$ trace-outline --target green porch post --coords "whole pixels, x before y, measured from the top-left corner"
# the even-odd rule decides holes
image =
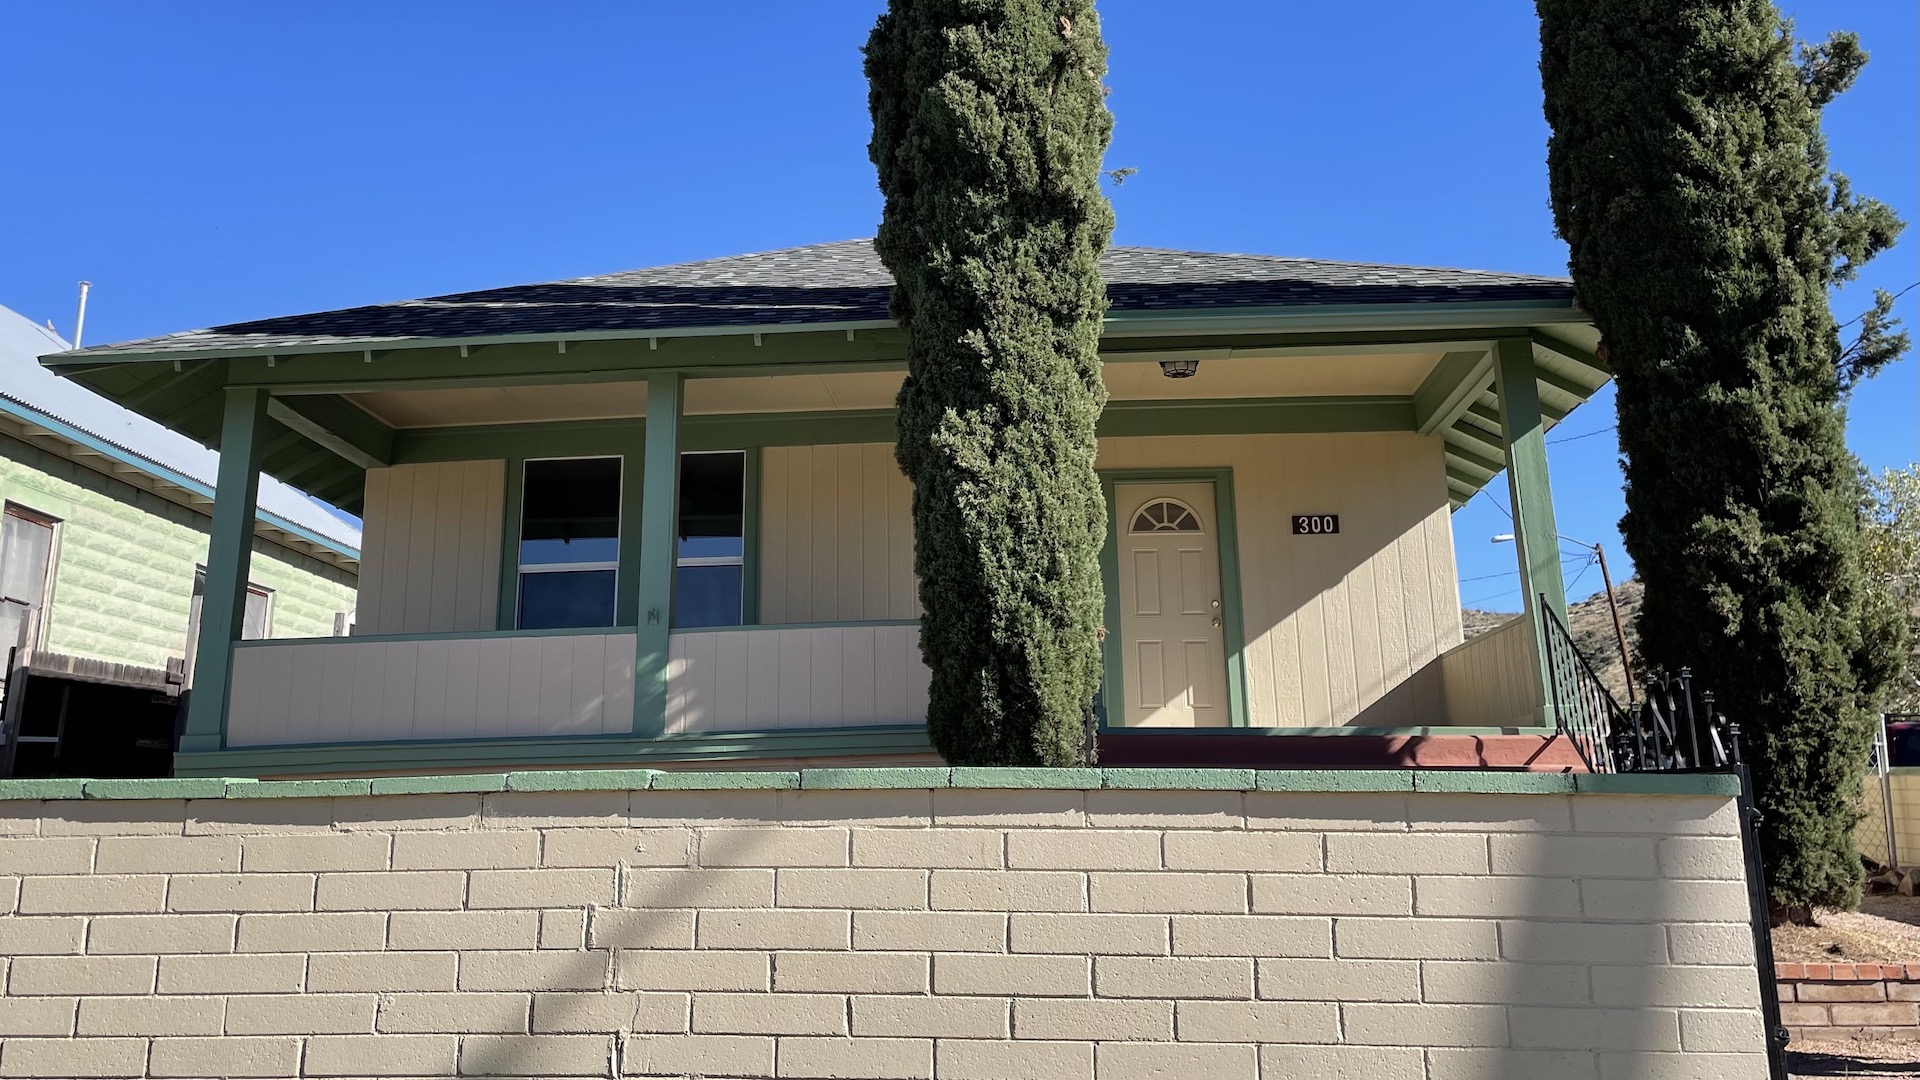
[[[268,393],[258,388],[227,388],[205,582],[189,712],[179,748],[181,752],[217,751],[223,748],[230,687],[233,643],[242,635],[256,510],[261,448]]]
[[[1493,342],[1495,375],[1514,529],[1514,539],[1525,611],[1534,628],[1542,724],[1553,725],[1557,714],[1550,697],[1551,677],[1548,670],[1547,619],[1541,610],[1541,598],[1564,622],[1566,601],[1544,438],[1544,427],[1530,340],[1504,339]]]
[[[649,374],[644,434],[643,485],[640,521],[639,594],[636,654],[634,736],[657,737],[665,732],[669,642],[674,571],[677,552],[677,500],[680,416],[682,407],[683,377],[677,372]]]

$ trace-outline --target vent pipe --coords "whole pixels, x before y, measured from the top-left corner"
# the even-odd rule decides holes
[[[79,283],[79,296],[75,327],[71,347],[76,350],[81,348],[88,297],[91,283],[82,279]]]

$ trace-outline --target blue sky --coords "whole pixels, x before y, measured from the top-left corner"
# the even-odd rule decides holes
[[[9,144],[0,176],[0,303],[71,334],[76,280],[95,282],[86,339],[96,343],[233,321],[870,235],[881,207],[864,149],[869,130],[858,51],[880,2],[746,0],[724,5],[607,3],[52,3],[10,3],[0,17],[10,56],[0,68],[0,107]],[[1102,0],[1117,126],[1109,164],[1140,170],[1116,192],[1117,243],[1563,274],[1547,201],[1535,18],[1526,0],[1167,3],[1163,0]],[[1855,28],[1874,57],[1858,86],[1827,111],[1835,166],[1911,222],[1920,221],[1920,10],[1887,0],[1787,0],[1804,36]],[[1614,527],[1622,507],[1612,433],[1573,439],[1614,422],[1609,392],[1568,418],[1550,449],[1562,532],[1606,543],[1619,576],[1627,569]],[[1870,466],[1920,459],[1920,363],[1910,358],[1859,391],[1849,438]],[[1465,603],[1516,610],[1512,549],[1486,539],[1506,530],[1503,485],[1454,516]],[[1837,300],[1843,320],[1865,305],[1874,286],[1897,290],[1920,278],[1914,230]],[[1570,556],[1571,593],[1597,589],[1598,575]],[[1920,289],[1900,303],[1906,325],[1920,329]]]

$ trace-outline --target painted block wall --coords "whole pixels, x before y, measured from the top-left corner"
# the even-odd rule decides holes
[[[1675,1079],[1766,1075],[1735,802],[1720,778],[1452,776],[1453,791],[1415,790],[1414,774],[931,769],[731,774],[566,773],[304,782],[93,782],[89,799],[30,799],[82,790],[1,785],[0,858],[0,1076],[357,1077],[495,1076],[1131,1080],[1152,1077],[1450,1080],[1496,1076]]]
[[[195,567],[205,561],[210,517],[17,440],[0,435],[0,498],[61,519],[49,607],[41,639],[48,651],[161,669],[169,657],[184,657]],[[270,628],[274,637],[331,636],[336,613],[355,608],[355,581],[351,573],[256,538],[251,580],[274,591]]]

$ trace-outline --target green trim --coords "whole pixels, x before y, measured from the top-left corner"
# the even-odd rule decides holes
[[[686,628],[676,628],[673,632],[677,634],[749,631],[765,631],[842,628],[919,626],[919,620],[915,619],[896,620],[862,620],[782,623]]]
[[[1920,766],[1891,766],[1888,770],[1889,774],[1902,776],[1911,775],[1920,776]]]
[[[762,449],[757,446],[744,450],[743,507],[743,556],[741,580],[741,621],[744,626],[759,623],[762,544],[761,525],[762,475]]]
[[[507,774],[453,774],[447,775],[374,777],[371,782],[372,794],[379,795],[470,793],[488,793],[506,790]]]
[[[777,790],[798,789],[801,784],[801,774],[797,771],[716,771],[662,770],[654,773],[651,783],[651,790]]]
[[[937,767],[858,768],[806,768],[799,772],[799,785],[802,789],[820,790],[897,789],[940,788],[952,786],[951,768]]]
[[[646,475],[638,460],[644,451],[641,434],[636,433],[621,451],[621,497],[617,528],[615,620],[619,626],[637,627],[640,620],[641,567],[643,559],[643,519]]]
[[[995,767],[976,767],[957,766],[952,768],[947,786],[954,788],[1030,789],[1035,788],[1060,789],[1099,789],[1102,785],[1102,770],[1097,768]]]
[[[624,736],[530,737],[472,740],[321,743],[176,754],[174,771],[181,776],[237,776],[316,772],[435,770],[511,765],[576,767],[646,761],[727,761],[777,757],[933,754],[923,725],[914,724],[682,735],[643,740]]]
[[[1414,395],[1416,430],[1421,434],[1432,434],[1453,424],[1467,407],[1484,389],[1492,375],[1492,355],[1490,350],[1472,350],[1446,353]]]
[[[1563,622],[1566,618],[1566,599],[1544,438],[1545,425],[1539,403],[1532,341],[1524,339],[1502,339],[1494,343],[1498,415],[1502,437],[1507,447],[1509,502],[1524,607],[1534,629],[1541,722],[1551,722],[1558,712],[1553,700],[1546,621],[1540,609],[1541,599]]]
[[[1602,384],[1614,376],[1610,366],[1594,353],[1577,345],[1534,330],[1528,335],[1534,344],[1588,371],[1602,379]]]
[[[84,797],[88,799],[193,799],[220,798],[226,795],[227,781],[219,778],[166,778],[162,779],[100,779],[85,781]]]
[[[1102,731],[1134,731],[1112,721],[1125,718],[1121,617],[1118,595],[1118,524],[1115,497],[1117,484],[1191,482],[1211,483],[1214,489],[1222,612],[1223,646],[1225,654],[1230,727],[1237,730],[1249,727],[1244,649],[1243,597],[1239,555],[1236,504],[1231,468],[1200,469],[1196,468],[1099,470],[1109,523],[1100,556],[1108,634],[1103,654],[1104,678]]]
[[[647,382],[647,407],[654,420],[645,427],[643,457],[644,478],[640,528],[635,538],[640,549],[633,733],[634,738],[657,737],[665,732],[672,603],[677,553],[677,508],[680,465],[679,422],[683,406],[683,378],[677,371],[649,375]]]
[[[195,689],[189,699],[187,720],[178,747],[186,752],[217,750],[225,744],[234,642],[240,641],[252,554],[262,441],[265,432],[267,395],[262,390],[228,388],[225,393],[221,446],[207,557],[207,567],[194,675]]]
[[[0,800],[62,801],[89,798],[136,800],[198,798],[204,790],[206,798],[299,798],[364,797],[369,786],[374,796],[440,793],[490,794],[505,791],[648,791],[839,790],[1027,790],[1252,791],[1268,793],[1422,795],[1456,794],[1517,795],[1731,797],[1740,793],[1740,777],[1726,773],[1625,774],[1562,774],[1461,770],[1348,770],[943,768],[937,767],[773,771],[667,771],[603,768],[428,776],[395,776],[351,781],[153,780],[89,781],[0,780]]]
[[[610,627],[550,628],[495,631],[459,631],[357,636],[342,638],[329,637],[257,639],[234,643],[236,648],[248,649],[315,644],[319,642],[360,643],[401,642],[506,638],[566,637],[580,636],[630,634],[636,629],[632,626]]]
[[[1256,790],[1274,792],[1315,792],[1396,793],[1413,791],[1416,770],[1259,770],[1256,774]]]
[[[1414,399],[1406,397],[1328,397],[1215,399],[1207,400],[1110,400],[1096,423],[1096,433],[1100,438],[1173,435],[1376,432],[1415,431]]]
[[[654,769],[611,769],[581,771],[565,770],[517,771],[506,775],[506,790],[512,792],[603,790],[616,787],[642,791],[651,785]]]
[[[361,470],[390,465],[393,459],[394,430],[374,416],[337,395],[317,394],[268,399],[267,412],[270,417]]]
[[[1241,728],[1108,728],[1109,733],[1151,737],[1242,737],[1250,735],[1281,737],[1321,737],[1378,736],[1393,737],[1459,735],[1493,736],[1498,735],[1518,735],[1548,737],[1558,734],[1557,729],[1550,727],[1444,726],[1388,726],[1310,727],[1260,726]]]
[[[339,779],[287,780],[276,781],[242,780],[228,781],[224,797],[237,799],[244,798],[319,797],[361,796],[374,793],[374,781],[367,779],[343,778]]]
[[[512,453],[506,460],[505,490],[503,496],[502,540],[500,550],[500,577],[496,616],[496,629],[504,632],[517,630],[519,543],[522,522],[525,457]]]
[[[1515,794],[1571,794],[1576,790],[1574,774],[1537,772],[1508,771],[1476,773],[1469,779],[1462,779],[1467,775],[1439,770],[1427,770],[1414,773],[1414,790],[1422,792],[1461,792],[1484,793],[1491,791]]]

